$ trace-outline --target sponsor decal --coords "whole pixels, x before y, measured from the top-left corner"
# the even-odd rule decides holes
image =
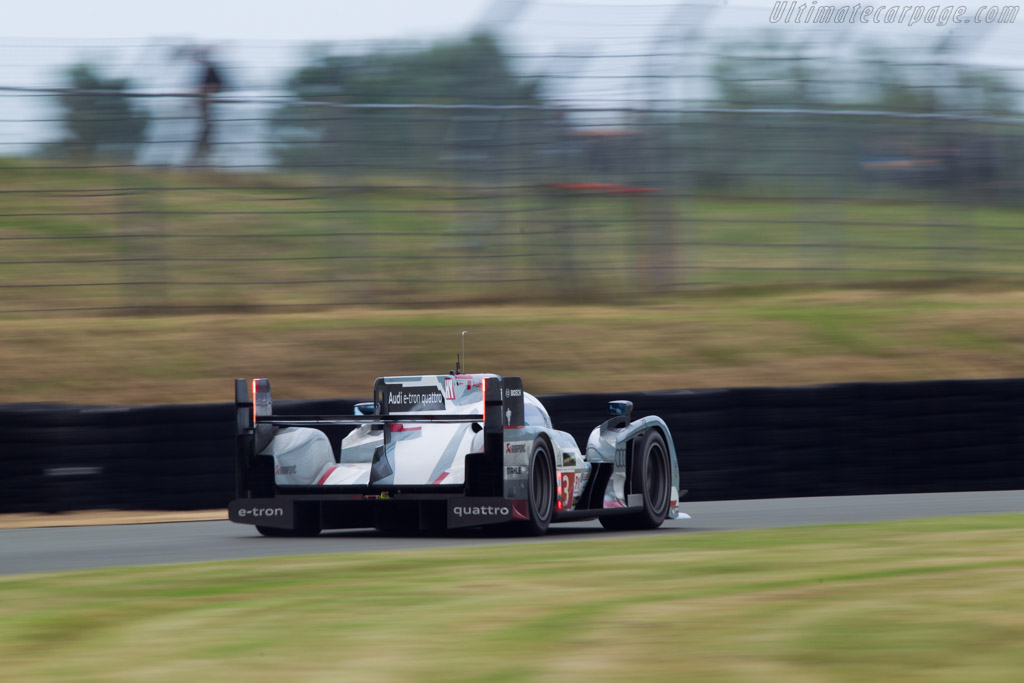
[[[515,499],[528,497],[527,484],[529,473],[529,460],[531,455],[532,441],[507,441],[503,458],[503,476],[504,480],[503,493],[506,498]]]
[[[448,528],[475,526],[506,521],[511,519],[513,515],[513,509],[510,501],[500,498],[463,498],[450,501],[448,509]]]
[[[444,377],[444,398],[448,400],[455,400],[455,386],[454,379],[450,377]]]
[[[525,465],[507,465],[505,468],[505,479],[526,479],[528,472],[528,467]]]
[[[385,398],[389,412],[436,411],[445,409],[445,396],[435,387],[404,387],[400,385],[386,385]]]
[[[517,377],[505,377],[502,383],[502,393],[504,426],[508,427],[524,425],[524,393],[521,380]]]
[[[296,465],[278,465],[275,469],[275,474],[282,475],[291,475],[296,473],[297,467]]]
[[[504,505],[502,506],[455,506],[452,511],[454,515],[458,517],[471,516],[506,516],[511,514],[510,506]]]
[[[283,499],[265,498],[267,499],[238,499],[230,502],[228,507],[229,519],[235,522],[261,525],[282,528],[292,528],[294,521],[293,503],[289,500]]]
[[[238,518],[244,518],[248,517],[255,518],[260,518],[283,517],[285,513],[283,507],[252,507],[250,508],[239,508],[237,512]]]

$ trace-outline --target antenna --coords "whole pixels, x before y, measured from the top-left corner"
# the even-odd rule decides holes
[[[462,344],[462,354],[461,358],[462,360],[463,372],[465,372],[465,336],[467,332],[465,329],[461,334]]]

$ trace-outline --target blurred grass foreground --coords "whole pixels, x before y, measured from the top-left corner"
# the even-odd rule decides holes
[[[777,530],[556,542],[466,549],[311,556],[0,577],[0,654],[9,680],[236,680],[241,676],[254,680],[397,680],[611,681],[680,677],[703,681],[1013,681],[1024,666],[1024,621],[1010,608],[1024,600],[1024,550],[1019,542],[1020,514]]]

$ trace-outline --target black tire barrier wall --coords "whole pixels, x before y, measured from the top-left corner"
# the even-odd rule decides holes
[[[946,491],[1024,489],[1024,379],[833,385],[787,388],[758,388],[606,394],[560,395],[542,397],[556,427],[571,432],[582,448],[592,428],[605,419],[609,399],[633,400],[635,417],[652,414],[665,418],[675,441],[686,500],[701,500]],[[115,408],[50,405],[9,405],[0,407],[0,512],[57,512],[78,509],[199,509],[224,507],[233,494],[233,405],[226,403]],[[350,414],[356,400],[275,402],[275,411],[284,414]],[[336,449],[345,430],[340,428],[328,433]]]
[[[741,388],[717,390],[550,396],[543,399],[556,427],[572,433],[582,447],[609,398],[621,398],[634,402],[634,416],[659,415],[667,422],[676,444],[682,487],[690,490],[685,500],[711,500],[952,491],[1024,489],[1024,379],[845,384],[786,388]]]
[[[135,407],[88,407],[39,404],[1,406],[0,416],[0,512],[58,512],[82,509],[203,509],[225,507],[234,490],[234,405],[226,403]],[[351,414],[354,401],[340,399],[323,401],[275,402],[275,411],[281,414]],[[339,443],[341,433],[331,433],[332,442]]]

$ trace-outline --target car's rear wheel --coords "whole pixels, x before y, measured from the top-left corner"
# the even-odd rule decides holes
[[[631,481],[634,489],[639,488],[642,495],[642,509],[634,513],[602,517],[600,521],[605,528],[614,530],[635,529],[654,529],[660,527],[668,515],[671,493],[671,464],[669,460],[669,452],[664,439],[658,431],[651,430],[646,433],[634,458]]]
[[[549,445],[543,437],[539,437],[534,441],[528,477],[528,506],[530,519],[521,522],[521,528],[525,533],[538,536],[545,534],[553,516],[556,494],[554,465]]]

